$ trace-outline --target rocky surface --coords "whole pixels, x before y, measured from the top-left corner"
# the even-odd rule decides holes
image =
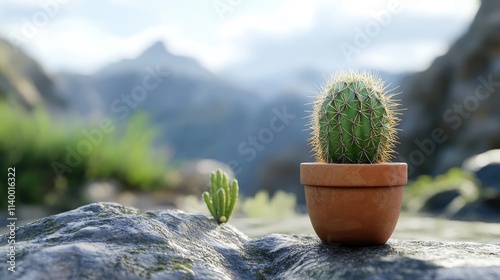
[[[437,58],[427,70],[413,75],[404,81],[401,90],[402,107],[407,108],[402,117],[399,152],[401,160],[408,162],[410,177],[422,174],[440,174],[454,166],[458,166],[468,157],[488,150],[500,147],[500,112],[499,108],[500,100],[500,2],[493,0],[482,0],[480,8],[468,31],[452,45],[446,54]]]
[[[453,220],[441,217],[417,215],[414,213],[402,212],[395,230],[392,236],[393,239],[412,241],[410,240],[420,240],[444,242],[470,242],[493,243],[500,244],[500,223]],[[315,234],[308,215],[300,215],[294,217],[265,219],[247,218],[235,218],[231,220],[231,224],[246,235],[252,238],[258,238],[263,237],[272,233],[291,234],[311,235]]]
[[[6,262],[0,268],[0,279],[219,279],[405,279],[410,278],[431,279],[500,279],[500,244],[490,244],[455,242],[408,241],[391,240],[386,246],[355,248],[321,244],[316,236],[271,234],[260,238],[250,239],[230,225],[218,226],[213,220],[201,215],[189,214],[176,210],[146,212],[112,203],[95,203],[67,212],[45,218],[20,228],[16,232],[16,273],[8,272]],[[8,255],[7,234],[0,237],[0,256]]]

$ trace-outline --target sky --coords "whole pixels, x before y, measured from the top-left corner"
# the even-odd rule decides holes
[[[91,74],[107,64],[125,58],[132,58],[160,39],[173,54],[194,57],[205,67],[214,72],[232,72],[253,75],[265,75],[302,68],[318,69],[322,71],[330,71],[339,68],[374,68],[390,72],[417,71],[427,68],[434,58],[445,53],[450,44],[466,31],[479,6],[479,0],[329,0],[289,0],[261,1],[237,0],[142,0],[2,0],[0,4],[0,35],[26,51],[36,59],[50,72],[68,71],[86,74]]]

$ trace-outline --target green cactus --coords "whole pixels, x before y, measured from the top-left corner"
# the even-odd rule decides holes
[[[315,102],[311,118],[312,136],[310,140],[317,161],[329,163],[376,163],[389,161],[394,152],[393,148],[396,141],[396,126],[399,121],[398,115],[397,104],[391,99],[393,95],[388,94],[387,89],[382,80],[367,72],[360,73],[354,72],[341,72],[336,74],[324,88]]]
[[[227,179],[227,175],[219,169],[215,172],[212,172],[211,177],[211,186],[210,195],[208,192],[204,192],[202,196],[210,212],[215,219],[219,224],[224,223],[228,221],[234,209],[238,196],[239,189],[238,182],[236,179],[233,180],[230,189]]]

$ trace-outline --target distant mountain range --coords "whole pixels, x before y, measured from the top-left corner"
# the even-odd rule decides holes
[[[133,112],[147,112],[154,124],[163,131],[159,143],[169,145],[175,160],[185,160],[211,158],[231,165],[236,172],[244,190],[253,191],[259,179],[256,173],[260,165],[284,149],[299,145],[304,146],[308,135],[303,131],[305,127],[305,104],[309,101],[307,97],[296,92],[285,92],[275,93],[273,98],[265,98],[253,89],[241,87],[210,72],[192,58],[176,56],[168,52],[162,43],[156,43],[136,58],[123,60],[104,67],[96,75],[86,76],[71,74],[61,74],[58,78],[59,84],[64,92],[72,94],[66,96],[72,106],[88,119],[94,119],[106,116],[112,117],[124,123]],[[284,115],[293,116],[293,120],[280,124],[275,121],[279,131],[274,132],[269,128],[270,122]],[[255,137],[257,143],[252,142]]]

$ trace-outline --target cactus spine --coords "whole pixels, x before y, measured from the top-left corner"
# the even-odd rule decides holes
[[[394,152],[393,148],[396,141],[396,126],[399,120],[397,116],[397,104],[392,100],[392,96],[387,93],[387,89],[382,80],[366,72],[361,73],[353,72],[342,72],[336,74],[322,90],[318,98],[315,102],[311,116],[312,136],[310,140],[317,162],[354,164],[358,163],[376,163],[388,161]]]
[[[215,219],[219,223],[224,223],[228,221],[234,209],[238,196],[239,187],[236,179],[233,180],[230,189],[227,179],[227,175],[219,169],[215,172],[212,172],[211,177],[211,188],[210,193],[204,192],[202,196],[210,212]]]

